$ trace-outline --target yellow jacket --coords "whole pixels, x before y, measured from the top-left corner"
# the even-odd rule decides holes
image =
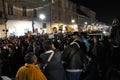
[[[40,67],[35,66],[37,65],[31,64],[27,64],[27,63],[19,69],[16,75],[16,80],[47,80],[45,76],[39,68]]]

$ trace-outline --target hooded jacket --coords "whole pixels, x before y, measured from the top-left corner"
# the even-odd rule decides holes
[[[16,75],[16,80],[48,80],[46,78],[39,68],[40,67],[35,66],[37,65],[31,64],[27,64],[27,63],[19,69]]]

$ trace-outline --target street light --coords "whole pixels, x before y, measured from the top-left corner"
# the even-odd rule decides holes
[[[88,28],[87,27],[88,22],[86,22],[88,21],[84,22],[84,29],[86,32]]]
[[[75,23],[75,19],[72,19],[71,22],[74,23]]]
[[[46,18],[44,14],[40,14],[39,17],[42,21],[43,20]]]
[[[43,14],[40,14],[39,17],[42,21],[43,28],[42,32],[43,33],[41,34],[46,33],[46,28],[45,30],[46,26],[46,23],[43,23],[43,20],[47,17]]]
[[[74,28],[75,19],[72,19],[71,21],[73,24],[73,30]]]
[[[89,23],[86,22],[83,24],[87,25]]]

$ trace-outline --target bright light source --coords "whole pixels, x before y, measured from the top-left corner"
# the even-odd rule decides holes
[[[106,34],[106,31],[103,31],[103,34]]]
[[[88,23],[87,22],[83,23],[87,25]]]
[[[39,17],[40,19],[44,20],[46,18],[44,14],[40,14]]]
[[[73,23],[75,23],[75,20],[73,19],[70,21]]]

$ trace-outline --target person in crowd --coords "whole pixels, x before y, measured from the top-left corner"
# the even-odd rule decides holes
[[[80,75],[83,69],[84,56],[85,52],[84,54],[85,50],[84,52],[85,48],[84,50],[83,47],[84,49],[82,41],[79,36],[79,33],[75,32],[72,34],[73,40],[73,42],[64,49],[61,57],[62,59],[63,64],[66,71],[67,80],[79,80]]]
[[[95,59],[99,66],[99,71],[102,79],[103,78],[105,77],[105,58],[106,52],[105,54],[104,48],[103,41],[100,41],[99,38],[95,37],[94,38],[94,43],[92,51],[93,54]]]
[[[58,34],[54,34],[54,36],[53,43],[56,49],[58,49],[60,44],[58,37]]]
[[[86,43],[84,41],[82,36],[84,35],[77,32],[74,32],[70,35],[72,36],[73,42],[69,43],[72,44],[70,45],[75,44],[80,48],[81,48],[81,49],[86,55],[87,50]],[[77,43],[78,44],[76,44],[76,43]]]
[[[47,80],[47,79],[40,69],[38,68],[40,67],[36,66],[37,62],[37,58],[35,54],[32,52],[30,52],[25,55],[25,60],[26,62],[24,66],[20,67],[18,71],[17,72],[16,76],[16,80]]]
[[[61,62],[61,52],[56,50],[55,49],[53,44],[51,40],[45,40],[43,43],[43,47],[45,51],[44,53],[40,55],[40,57],[41,61],[40,61],[42,65],[42,67],[41,67],[44,73],[48,80],[65,80],[65,73],[64,68]]]
[[[84,71],[84,72],[81,73],[80,80],[101,80],[101,77],[100,79],[99,74],[98,65],[96,61],[92,55],[93,54],[88,54],[86,55],[87,59],[87,62],[86,67]]]
[[[83,41],[86,47],[86,51],[89,52],[90,48],[90,46],[89,42],[87,38],[87,33],[83,32],[81,32],[82,41]]]
[[[114,18],[112,23],[112,27],[110,36],[112,41],[112,65],[120,66],[120,61],[119,63],[120,59],[120,53],[119,55],[120,49],[120,25],[119,18]]]
[[[105,68],[105,72],[109,70],[108,69],[112,66],[112,47],[111,38],[107,36],[105,37],[104,37],[103,41],[103,45],[105,56],[104,54],[105,58],[104,56],[105,59],[104,64]]]
[[[120,49],[120,26],[119,17],[115,17],[113,20],[112,25],[110,36],[110,39],[109,40],[111,44],[110,45],[111,51],[110,49],[108,50],[112,52],[108,52],[111,53],[110,56],[110,61],[111,61],[108,65],[107,63],[107,67],[109,67],[107,71],[106,78],[106,80],[120,80],[120,61],[119,63],[120,59],[120,53],[119,55]],[[109,57],[108,55],[107,57]]]
[[[57,28],[55,27],[53,27],[53,34],[57,34]]]

